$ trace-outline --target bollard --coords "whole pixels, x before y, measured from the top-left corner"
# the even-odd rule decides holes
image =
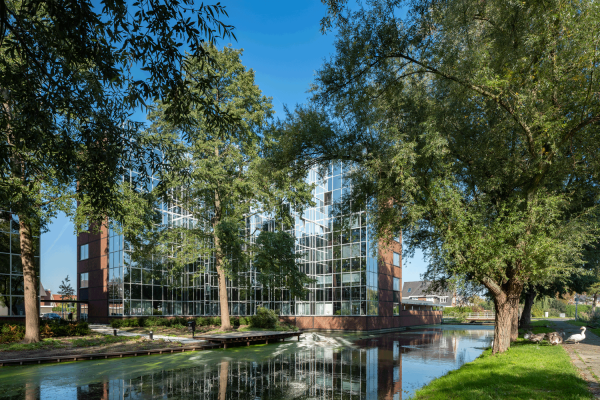
[[[117,329],[114,329],[114,333],[113,331],[115,337],[116,335],[117,337]]]
[[[152,340],[153,340],[153,331],[150,331],[149,334],[149,339]]]

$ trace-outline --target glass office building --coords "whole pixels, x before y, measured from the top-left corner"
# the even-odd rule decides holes
[[[21,261],[21,255],[18,218],[9,212],[0,210],[0,317],[12,316],[10,317],[25,316],[24,297],[24,286],[23,269]],[[40,258],[39,237],[34,238],[35,254],[35,261],[39,275]]]
[[[322,177],[313,169],[307,178],[309,183],[314,183],[313,198],[315,206],[293,215],[295,221],[293,233],[296,239],[296,253],[303,255],[299,262],[299,268],[314,279],[305,298],[292,298],[285,288],[269,290],[262,289],[256,279],[257,272],[251,268],[227,282],[230,316],[253,315],[259,306],[276,310],[281,317],[293,317],[297,323],[304,317],[392,317],[400,315],[401,261],[401,244],[395,242],[383,252],[372,238],[366,212],[338,215],[335,206],[350,188],[349,169],[340,163],[331,165]],[[120,235],[110,229],[104,229],[100,235],[83,234],[78,237],[79,254],[78,269],[79,277],[79,293],[81,300],[89,300],[91,317],[102,320],[119,317],[160,315],[165,316],[215,316],[220,314],[217,271],[213,257],[204,257],[187,266],[183,272],[175,277],[169,276],[165,260],[148,260],[142,263],[133,262],[130,248]],[[164,225],[189,227],[194,221],[175,195],[160,207]],[[274,221],[264,214],[248,217],[246,229],[248,236],[262,230],[277,230]],[[389,328],[398,324],[388,321]],[[370,329],[364,323],[361,329]],[[343,322],[339,329],[346,329]]]

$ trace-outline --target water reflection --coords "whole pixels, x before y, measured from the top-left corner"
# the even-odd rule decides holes
[[[113,363],[106,361],[38,367],[18,367],[27,382],[18,388],[7,384],[2,376],[6,369],[0,370],[0,392],[11,398],[44,399],[147,399],[152,398],[185,399],[304,399],[308,398],[331,399],[395,399],[407,398],[417,389],[431,380],[477,357],[488,343],[493,332],[484,330],[453,331],[438,329],[428,329],[419,331],[360,337],[344,336],[345,342],[352,341],[351,347],[323,347],[291,342],[269,346],[197,353],[197,357],[179,355],[174,365],[169,356],[150,356],[142,359],[155,361],[143,366],[143,372],[135,370],[141,368],[132,361]]]

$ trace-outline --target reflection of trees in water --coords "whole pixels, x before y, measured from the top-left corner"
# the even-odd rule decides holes
[[[330,348],[321,348],[317,347],[279,355],[260,363],[249,361],[225,360],[218,364],[207,363],[201,366],[157,372],[131,379],[113,379],[101,384],[78,387],[78,399],[131,399],[160,398],[187,399],[196,398],[216,400],[265,398],[272,399],[336,398],[346,397],[359,398],[377,398],[379,385],[389,393],[401,376],[400,368],[393,369],[392,363],[400,365],[400,361],[397,355],[389,357],[378,348],[362,349],[347,348],[338,351]]]

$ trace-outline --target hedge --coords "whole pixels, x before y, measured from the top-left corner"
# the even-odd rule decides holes
[[[221,326],[221,317],[205,317],[187,318],[183,317],[165,318],[149,316],[150,317],[136,317],[124,319],[115,319],[111,321],[111,327],[115,328],[128,327],[149,327],[160,326],[182,328],[187,326],[188,321],[195,320],[197,327],[204,326]],[[233,326],[248,325],[250,324],[250,317],[230,317],[230,322]]]
[[[72,323],[63,321],[57,322],[49,322],[43,321],[40,325],[40,334],[44,337],[84,336],[90,333],[91,331],[87,322]],[[14,342],[22,340],[25,334],[25,325],[22,323],[16,322],[18,323],[0,323],[0,344]]]

